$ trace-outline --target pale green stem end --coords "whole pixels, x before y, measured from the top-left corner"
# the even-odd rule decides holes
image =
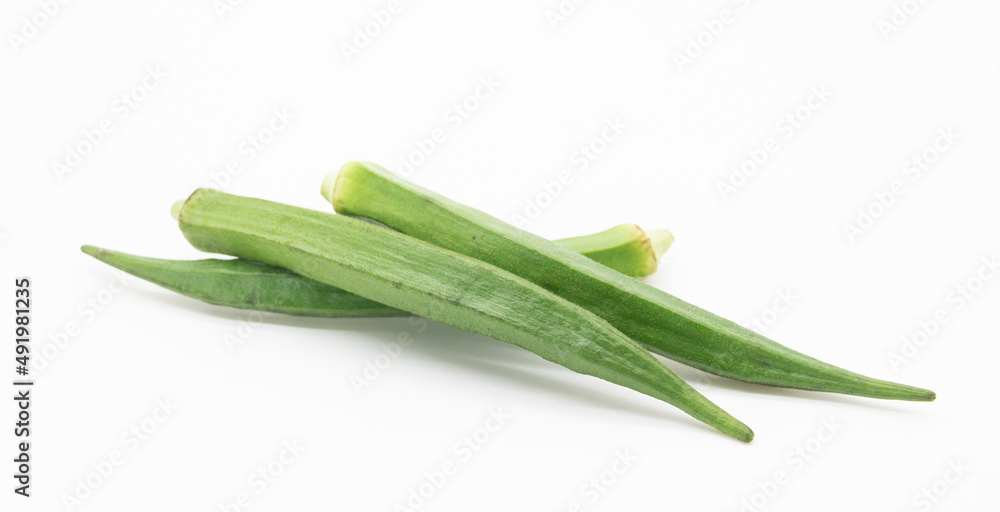
[[[171,211],[171,215],[175,220],[179,220],[180,212],[185,203],[185,200],[180,200],[175,202],[172,206]]]
[[[662,258],[663,254],[671,247],[674,242],[674,237],[670,231],[666,230],[655,230],[646,232],[658,260]]]
[[[322,183],[321,188],[321,193],[324,199],[331,203],[333,203],[334,196],[337,180],[339,176],[340,172],[332,172],[327,174]]]

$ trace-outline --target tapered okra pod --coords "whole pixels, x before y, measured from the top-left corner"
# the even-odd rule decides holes
[[[84,245],[83,252],[109,265],[175,292],[215,305],[301,316],[342,318],[363,317],[389,317],[410,316],[408,312],[389,307],[342,290],[304,277],[282,268],[240,259],[211,259],[191,261],[148,258]],[[636,225],[625,224],[597,234],[556,241],[628,275],[639,277],[650,274],[655,270],[659,257],[673,239],[668,231],[653,232],[648,235]]]
[[[175,292],[215,305],[301,316],[341,318],[366,317],[387,317],[410,316],[407,312],[386,306],[332,286],[309,279],[282,268],[241,259],[210,259],[190,261],[147,258],[84,245],[83,252],[119,269]]]
[[[406,182],[375,164],[351,162],[325,180],[321,191],[339,213],[367,218],[441,247],[479,259],[516,274],[604,318],[627,336],[647,346],[650,350],[710,373],[757,384],[887,399],[930,401],[936,397],[931,391],[862,376],[806,356],[728,320],[724,319],[655,288],[627,278],[559,245],[519,229],[489,215]]]
[[[748,441],[754,436],[751,430],[690,387],[652,355],[597,316],[513,274],[483,262],[433,245],[382,226],[345,216],[326,214],[271,202],[230,195],[208,189],[200,189],[187,199],[179,213],[179,226],[190,243],[198,249],[271,264],[386,305],[526,348],[542,357],[577,372],[595,376],[670,403],[698,419],[737,439]]]

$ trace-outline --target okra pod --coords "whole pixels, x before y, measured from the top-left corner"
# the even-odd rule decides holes
[[[338,213],[367,218],[441,247],[476,258],[518,275],[605,319],[627,336],[659,354],[713,374],[757,384],[885,399],[932,401],[936,395],[928,390],[866,377],[814,359],[779,344],[757,333],[686,302],[658,289],[625,277],[564,247],[519,229],[484,213],[409,183],[374,164],[351,162],[325,179],[321,191]]]
[[[287,314],[298,316],[339,318],[410,316],[407,312],[386,306],[332,286],[309,279],[282,268],[241,259],[210,259],[190,261],[147,258],[84,245],[83,252],[111,266],[175,292],[214,305]]]
[[[199,250],[229,255],[282,267],[306,277],[395,308],[520,346],[578,373],[595,376],[670,403],[698,419],[739,440],[750,441],[754,435],[750,429],[694,390],[650,353],[592,313],[520,277],[479,260],[443,249],[380,225],[345,216],[333,215],[256,199],[235,196],[208,189],[198,189],[179,209],[179,227],[190,243]]]
[[[409,313],[377,303],[335,287],[309,279],[282,268],[240,259],[211,259],[191,261],[148,258],[84,245],[83,252],[111,266],[175,292],[214,305],[302,316],[340,318],[409,316]],[[625,224],[600,233],[556,241],[628,275],[640,277],[654,272],[659,258],[673,240],[668,231],[646,232],[633,224]]]

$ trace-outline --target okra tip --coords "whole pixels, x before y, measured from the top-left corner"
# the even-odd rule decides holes
[[[755,433],[748,426],[737,420],[731,424],[725,425],[725,429],[720,429],[721,432],[742,442],[749,443],[753,441],[755,437]]]
[[[93,257],[98,258],[104,250],[100,248],[94,246],[88,245],[84,245],[81,247],[81,251],[86,254]]]
[[[861,389],[845,389],[837,392],[880,399],[909,401],[916,402],[934,402],[937,397],[936,393],[931,390],[904,384],[874,379],[863,378],[863,383]]]
[[[936,392],[920,388],[913,388],[916,392],[913,397],[912,401],[927,402],[932,402],[936,401],[937,397]]]
[[[748,427],[742,433],[742,437],[737,439],[744,442],[749,443],[753,441],[755,437],[755,433]]]

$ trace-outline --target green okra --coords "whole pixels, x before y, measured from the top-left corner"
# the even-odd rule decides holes
[[[744,327],[699,308],[658,289],[627,278],[564,247],[526,232],[482,212],[406,182],[375,164],[351,162],[324,181],[321,191],[338,213],[367,218],[441,247],[476,258],[516,274],[604,318],[624,334],[657,353],[713,374],[748,382],[772,386],[897,400],[932,401],[936,395],[931,391],[859,375],[796,352]]]
[[[389,317],[410,316],[407,312],[380,304],[329,285],[309,279],[282,268],[240,259],[211,259],[191,261],[148,258],[84,245],[83,252],[111,266],[180,294],[215,305],[301,316],[340,318],[365,317]],[[673,241],[669,231],[655,231],[648,234],[633,224],[625,224],[600,233],[556,241],[623,273],[640,278],[655,271],[660,256]]]
[[[83,252],[111,266],[180,294],[215,305],[301,316],[340,318],[410,316],[407,312],[386,306],[332,286],[309,279],[282,268],[241,259],[210,259],[190,261],[147,258],[84,245]]]
[[[556,242],[595,261],[629,276],[642,279],[654,274],[657,270],[661,257],[673,243],[674,238],[669,230],[646,231],[634,224],[623,224],[597,234],[558,240]]]
[[[328,214],[256,199],[235,196],[208,189],[199,189],[180,207],[178,223],[184,235],[195,248],[279,266],[306,277],[386,305],[516,345],[571,370],[610,381],[674,405],[694,417],[743,442],[754,438],[750,429],[693,389],[651,354],[592,313],[513,274],[476,259],[437,247],[380,225],[345,216]]]

